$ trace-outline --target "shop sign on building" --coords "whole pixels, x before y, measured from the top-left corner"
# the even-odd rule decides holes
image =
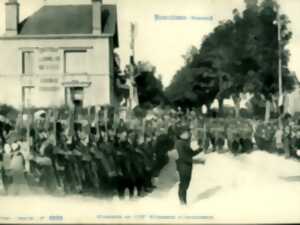
[[[60,73],[61,69],[62,59],[61,53],[58,48],[40,48],[38,52],[38,70],[40,74],[51,74],[55,73],[56,74]]]

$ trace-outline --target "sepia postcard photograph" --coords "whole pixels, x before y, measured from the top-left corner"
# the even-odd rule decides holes
[[[300,0],[0,0],[0,224],[205,224],[300,223],[300,63],[296,61],[300,54]]]

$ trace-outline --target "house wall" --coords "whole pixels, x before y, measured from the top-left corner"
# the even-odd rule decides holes
[[[85,86],[84,99],[84,105],[101,105],[114,103],[114,94],[112,90],[112,79],[113,75],[112,64],[112,45],[109,37],[101,38],[83,38],[33,39],[0,39],[0,103],[4,103],[12,105],[18,108],[22,106],[22,87],[30,86],[34,87],[33,96],[31,100],[32,106],[41,107],[59,106],[65,104],[65,87],[81,85]],[[83,74],[65,74],[65,68],[64,52],[68,50],[87,49],[87,72]],[[33,51],[33,73],[29,75],[22,75],[22,53],[25,51]],[[48,61],[43,61],[43,57],[51,56],[53,58]]]
[[[300,87],[297,86],[295,90],[291,93],[287,95],[287,101],[285,107],[285,111],[293,115],[294,114],[297,112],[300,112]]]

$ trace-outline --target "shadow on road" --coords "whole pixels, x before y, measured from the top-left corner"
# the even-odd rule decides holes
[[[169,160],[168,164],[164,166],[160,173],[156,183],[157,189],[151,196],[159,197],[164,196],[166,192],[168,192],[176,185],[178,181],[178,177],[177,173],[175,159],[176,161],[176,154],[177,154],[176,150],[173,150],[168,152]]]
[[[199,194],[194,201],[195,202],[197,202],[201,200],[207,199],[214,195],[223,188],[220,186],[216,186],[211,188],[210,188]]]
[[[300,182],[300,176],[289,176],[285,177],[279,177],[282,179],[289,182]]]

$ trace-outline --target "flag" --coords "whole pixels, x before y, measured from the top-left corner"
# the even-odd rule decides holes
[[[104,110],[104,116],[105,130],[107,133],[108,127],[108,107],[105,107]]]
[[[139,105],[138,94],[137,89],[136,87],[132,85],[131,89],[132,87],[131,94],[132,92],[131,97],[131,110],[132,110],[137,106]]]
[[[130,26],[130,32],[131,36],[130,49],[132,50],[134,49],[135,41],[136,29],[136,25],[133,23],[131,23]]]
[[[113,129],[116,131],[117,128],[119,123],[119,114],[117,110],[114,110],[113,125]]]
[[[284,99],[283,95],[280,95],[278,100],[278,104],[279,108],[281,106],[283,106],[283,97]]]

